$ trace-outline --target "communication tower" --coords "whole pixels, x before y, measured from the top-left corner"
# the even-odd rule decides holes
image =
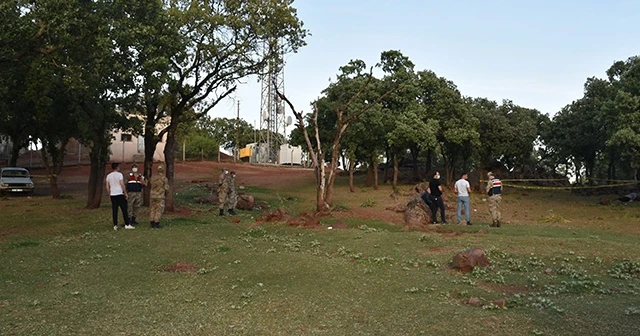
[[[276,63],[270,63],[266,68],[261,80],[260,129],[260,140],[256,157],[257,163],[278,163],[278,157],[280,146],[286,142],[285,134],[287,123],[291,124],[291,118],[285,120],[285,103],[277,95],[276,90],[284,94],[285,90],[284,81],[284,66]]]

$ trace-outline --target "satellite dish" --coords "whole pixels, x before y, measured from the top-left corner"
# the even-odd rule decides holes
[[[288,116],[286,121],[286,125],[289,126],[292,124],[292,117],[290,116]]]

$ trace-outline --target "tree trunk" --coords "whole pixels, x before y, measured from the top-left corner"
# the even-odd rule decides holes
[[[372,156],[373,165],[372,163],[374,175],[374,189],[377,190],[379,189],[379,172],[377,156],[375,153],[373,157]]]
[[[90,153],[90,169],[88,185],[88,195],[86,208],[91,209],[96,209],[100,208],[102,197],[107,162],[109,161],[109,151],[110,141],[108,138],[104,138],[104,144],[94,144]]]
[[[16,167],[20,152],[20,147],[16,142],[12,142],[11,152],[10,159],[8,163],[8,166],[11,167]]]
[[[326,185],[325,174],[325,166],[324,162],[319,161],[319,165],[317,165],[315,170],[316,180],[316,188],[317,192],[316,197],[316,211],[321,212],[325,210],[325,189]]]
[[[167,134],[167,139],[165,145],[164,153],[165,163],[165,168],[166,176],[169,182],[170,190],[166,193],[165,208],[167,212],[175,212],[175,201],[173,189],[174,189],[175,158],[175,151],[177,147],[175,136],[175,132],[177,128],[177,123],[174,125],[169,125],[170,128]]]
[[[50,189],[52,194],[52,198],[56,199],[60,198],[60,194],[57,182],[58,182],[58,178],[57,175],[53,174],[51,174],[49,175],[49,179]]]
[[[372,185],[373,181],[372,182],[374,173],[373,170],[373,165],[371,162],[367,170],[367,176],[365,182],[365,187],[369,187]]]
[[[389,167],[388,164],[386,164],[384,165],[383,174],[383,184],[386,184],[389,180],[389,176],[388,171]],[[386,161],[387,163],[393,160],[394,155],[390,153],[391,152],[387,150],[386,152],[385,150]]]
[[[70,138],[68,138],[58,143],[54,143],[44,140],[41,151],[42,160],[48,175],[51,193],[54,199],[60,198],[60,192],[57,184],[58,178],[64,164],[64,159],[66,151],[66,146]]]
[[[150,181],[153,174],[153,158],[158,141],[156,140],[155,135],[155,123],[153,120],[149,120],[149,115],[145,126],[144,143],[145,148],[144,149],[145,156],[144,157],[144,175],[146,180]],[[143,203],[146,207],[150,205],[150,187],[145,187],[143,194]]]
[[[349,182],[350,192],[355,192],[354,183],[354,176],[355,160],[350,160],[349,169]]]
[[[398,157],[395,153],[393,156],[393,188],[394,192],[397,191],[398,177],[399,164],[398,159]]]
[[[416,147],[418,146],[411,146],[411,155],[413,162],[413,180],[415,181],[419,181],[419,171],[418,164],[419,152],[420,152],[419,148]]]

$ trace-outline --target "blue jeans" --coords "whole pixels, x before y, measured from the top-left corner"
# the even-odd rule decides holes
[[[461,208],[464,204],[466,220],[468,223],[470,220],[470,197],[468,196],[458,196],[457,209],[457,219],[459,223],[461,220]]]

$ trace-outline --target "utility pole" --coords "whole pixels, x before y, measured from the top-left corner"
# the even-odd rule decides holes
[[[239,160],[239,135],[240,131],[239,127],[240,121],[240,101],[238,101],[237,104],[237,111],[236,130],[236,149],[234,157],[234,164],[236,161],[236,159]]]

